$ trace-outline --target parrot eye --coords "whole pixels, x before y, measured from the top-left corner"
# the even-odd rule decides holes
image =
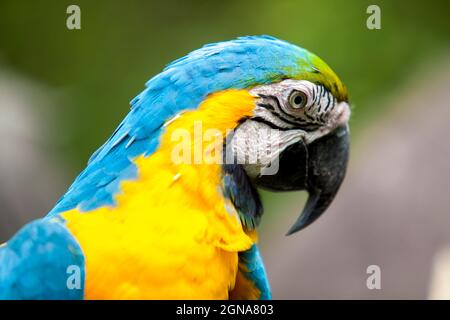
[[[303,108],[307,103],[307,98],[306,94],[300,91],[293,91],[290,96],[289,99],[289,103],[292,108],[297,109]]]

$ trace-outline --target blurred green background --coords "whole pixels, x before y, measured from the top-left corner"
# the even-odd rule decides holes
[[[0,230],[0,240],[5,240],[25,220],[44,215],[85,165],[91,153],[106,140],[129,110],[128,102],[142,90],[146,81],[161,70],[167,63],[207,43],[231,39],[243,35],[269,34],[299,45],[319,55],[334,69],[348,87],[353,110],[351,125],[354,141],[358,142],[365,129],[375,125],[381,132],[392,105],[388,103],[404,92],[404,83],[414,75],[420,79],[422,71],[431,84],[434,80],[432,73],[425,73],[429,66],[439,69],[449,64],[443,57],[449,53],[450,30],[448,1],[367,1],[357,0],[335,1],[266,0],[256,1],[75,1],[19,1],[1,0],[0,5],[0,75],[7,85],[17,78],[35,93],[26,107],[39,121],[41,138],[29,143],[46,156],[40,160],[56,176],[40,182],[39,191],[29,191],[31,199],[35,193],[47,193],[37,207],[42,211],[28,212],[31,206],[26,206],[21,187],[16,187],[11,196],[4,196],[4,203],[13,196],[17,196],[16,204],[2,207],[3,226]],[[66,25],[66,9],[71,3],[81,7],[81,30],[67,30]],[[366,7],[376,3],[381,9],[381,30],[369,30],[366,26]],[[293,204],[293,196],[272,197],[265,195],[270,209],[278,208],[273,198]],[[8,113],[2,112],[3,122],[13,126],[16,120],[7,118]],[[0,97],[0,106],[15,108],[7,100]],[[24,184],[36,183],[41,177],[33,175]],[[285,297],[305,297],[309,296],[286,293]],[[7,86],[0,91],[4,95],[10,93]],[[20,144],[14,144],[14,151],[25,147]],[[363,153],[364,148],[358,148],[354,154]],[[49,187],[54,181],[59,181],[55,186]],[[9,170],[5,164],[0,170]],[[22,96],[19,88],[16,96]],[[33,172],[42,167],[38,165]]]
[[[269,34],[302,46],[317,54],[333,67],[349,88],[351,100],[355,108],[352,120],[353,131],[364,125],[365,120],[381,113],[380,99],[386,99],[413,70],[417,64],[448,44],[450,30],[448,20],[448,1],[429,2],[425,5],[421,2],[397,1],[376,1],[382,9],[382,30],[370,30],[366,29],[366,8],[374,1],[266,1],[76,1],[81,9],[81,30],[67,30],[66,25],[66,8],[74,1],[13,1],[1,0],[0,5],[0,63],[52,88],[58,95],[58,101],[53,107],[54,118],[48,120],[48,143],[64,161],[73,175],[82,169],[88,156],[106,139],[128,110],[128,102],[141,91],[146,80],[161,71],[165,64],[207,43],[231,39],[243,35]]]

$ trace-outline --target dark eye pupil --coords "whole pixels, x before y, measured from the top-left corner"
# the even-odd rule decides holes
[[[294,103],[297,105],[301,105],[303,101],[303,98],[299,95],[297,95],[294,99]]]

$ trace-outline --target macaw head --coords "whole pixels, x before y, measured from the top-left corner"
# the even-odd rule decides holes
[[[309,75],[304,72],[300,78],[293,77],[276,82],[252,87],[249,92],[256,97],[256,105],[253,115],[245,119],[237,128],[233,134],[229,144],[231,152],[256,186],[275,191],[307,190],[309,196],[302,213],[289,231],[288,235],[298,231],[315,221],[328,207],[334,198],[344,178],[348,159],[349,147],[349,133],[348,124],[350,110],[345,91],[335,91],[325,84],[328,79],[312,81],[307,80]],[[320,67],[314,67],[314,73],[319,73],[326,67],[322,62]],[[319,61],[317,57],[310,54],[311,61]],[[337,82],[335,87],[344,90],[341,83]],[[333,81],[339,81],[336,77]],[[324,77],[334,74],[330,73]]]
[[[210,93],[232,89],[246,89],[254,98],[254,107],[251,113],[242,116],[233,132],[227,135],[225,167],[229,171],[235,169],[235,162],[241,166],[253,185],[273,191],[307,190],[309,196],[302,212],[287,234],[296,232],[312,223],[326,210],[334,198],[344,178],[349,152],[349,134],[348,123],[350,112],[346,88],[328,65],[315,55],[304,49],[272,37],[246,37],[231,41],[208,45],[169,65],[168,70],[175,70],[182,65],[198,67],[195,71],[203,81],[196,80],[197,85],[193,89],[200,91],[206,86]],[[184,76],[194,71],[189,67]],[[231,195],[234,199],[240,195]],[[228,165],[231,158],[233,165]]]
[[[232,129],[220,142],[224,151],[223,176],[224,183],[223,192],[227,199],[231,199],[238,212],[242,211],[241,219],[250,229],[258,222],[261,210],[255,186],[275,191],[305,190],[310,194],[302,213],[288,233],[293,233],[309,225],[325,211],[335,196],[343,180],[347,164],[349,145],[348,121],[350,113],[346,89],[334,72],[320,58],[306,50],[282,40],[267,36],[252,36],[224,42],[209,44],[171,63],[160,73],[147,82],[147,88],[131,101],[131,111],[116,130],[113,135],[90,159],[89,165],[51,212],[50,216],[77,206],[85,212],[103,205],[114,205],[122,180],[137,178],[138,172],[135,161],[139,156],[150,157],[156,153],[161,154],[172,141],[166,137],[177,129],[191,127],[198,120],[202,120],[205,128],[219,128],[220,133]],[[192,180],[207,181],[211,176],[201,176],[207,169],[185,178],[192,184]],[[174,181],[183,175],[182,168],[175,168]]]

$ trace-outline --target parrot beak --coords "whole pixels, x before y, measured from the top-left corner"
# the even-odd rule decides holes
[[[306,190],[309,195],[305,206],[302,213],[286,235],[290,235],[306,227],[316,220],[329,206],[337,193],[345,175],[349,154],[349,130],[347,125],[336,129],[332,132],[306,146],[303,141],[293,144],[281,153],[279,161],[279,170],[274,176],[264,175],[257,178],[255,182],[258,186],[274,191],[283,191]]]
[[[290,229],[286,235],[290,235],[306,227],[316,220],[330,205],[338,191],[344,179],[349,155],[349,135],[348,126],[337,128],[335,131],[313,142],[308,148],[308,175],[306,183],[306,189],[309,195],[304,209],[302,213],[294,224]]]

